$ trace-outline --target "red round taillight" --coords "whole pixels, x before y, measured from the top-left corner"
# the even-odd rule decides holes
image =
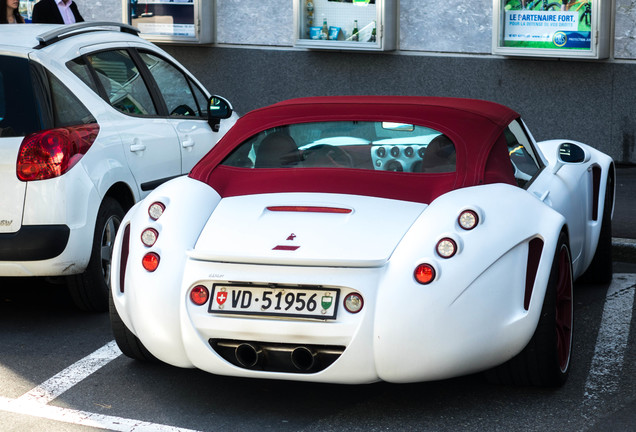
[[[414,277],[417,282],[425,285],[431,283],[435,279],[436,273],[433,267],[429,264],[423,263],[425,264],[419,264],[416,268],[414,272]]]
[[[159,255],[153,252],[152,252],[145,254],[142,260],[142,264],[144,268],[145,269],[150,272],[154,272],[158,267],[160,259]]]
[[[46,130],[32,134],[24,138],[18,152],[16,167],[16,173],[18,178],[23,181],[43,180],[58,177],[70,170],[82,157],[92,145],[98,134],[100,126],[96,123],[82,125]]]
[[[153,246],[156,242],[158,238],[158,231],[152,228],[147,228],[142,232],[141,236],[141,240],[144,245],[148,247],[149,247]]]
[[[361,311],[363,307],[364,303],[363,297],[358,293],[349,293],[345,298],[343,303],[346,310],[351,313],[357,313]]]
[[[458,218],[458,222],[461,228],[465,230],[471,230],[476,227],[479,222],[479,216],[475,211],[471,210],[465,210],[460,214]]]
[[[439,256],[446,259],[450,258],[456,254],[457,250],[457,243],[453,239],[449,238],[443,238],[438,242],[436,246],[436,250]]]
[[[149,217],[153,220],[158,220],[161,216],[165,210],[165,206],[163,203],[159,202],[154,202],[149,206],[148,211]]]
[[[209,292],[206,286],[200,285],[196,285],[190,292],[190,298],[193,303],[200,306],[206,304],[209,298]]]

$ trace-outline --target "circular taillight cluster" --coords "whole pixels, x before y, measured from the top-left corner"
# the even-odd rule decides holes
[[[142,264],[144,268],[145,269],[150,272],[154,272],[157,268],[159,264],[160,260],[160,259],[159,255],[153,252],[148,252],[150,253],[145,254],[143,258],[142,259]]]
[[[437,242],[435,249],[438,256],[444,259],[448,259],[454,257],[459,251],[459,241],[449,237],[444,237]],[[419,283],[423,285],[429,284],[435,280],[437,276],[435,268],[431,264],[423,263],[417,266],[414,271],[414,279]],[[464,231],[469,231],[475,228],[480,222],[479,214],[475,210],[467,209],[462,211],[457,218],[457,222]]]
[[[435,270],[432,265],[425,263],[419,264],[416,268],[414,272],[414,277],[417,282],[424,285],[431,283],[435,279],[436,275]]]
[[[191,289],[190,294],[190,298],[193,303],[199,306],[206,304],[209,298],[209,290],[203,285],[197,285]]]
[[[159,202],[154,202],[149,206],[148,211],[149,217],[153,220],[158,220],[161,216],[165,210],[165,206],[163,203]]]
[[[479,216],[475,211],[471,210],[465,210],[460,214],[458,218],[458,222],[461,228],[465,230],[471,230],[476,227],[479,222]]]
[[[158,267],[160,260],[159,254],[155,252],[147,252],[142,259],[142,265],[148,272],[154,272]],[[150,247],[154,246],[158,239],[159,233],[155,228],[146,228],[141,235],[141,241],[146,247]],[[162,215],[166,208],[164,204],[158,201],[154,201],[148,208],[148,216],[154,221],[158,220]]]
[[[149,247],[153,246],[156,242],[158,238],[158,231],[152,228],[147,228],[142,232],[141,236],[141,240],[144,245],[148,247]]]
[[[453,239],[449,238],[443,238],[438,242],[436,246],[436,250],[439,256],[446,259],[454,256],[457,251],[457,243]]]
[[[347,295],[344,300],[344,306],[347,311],[354,314],[359,312],[362,310],[364,303],[363,297],[358,293],[353,292]]]

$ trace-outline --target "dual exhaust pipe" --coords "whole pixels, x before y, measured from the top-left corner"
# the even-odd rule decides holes
[[[265,353],[262,347],[251,343],[242,343],[235,348],[234,354],[236,361],[243,367],[249,369],[261,367],[265,361],[266,357]],[[293,367],[298,371],[307,372],[311,370],[315,366],[317,353],[306,347],[300,346],[291,350],[289,358]]]

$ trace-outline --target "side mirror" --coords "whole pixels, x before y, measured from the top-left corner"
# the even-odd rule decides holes
[[[557,154],[557,162],[553,169],[553,173],[557,172],[566,164],[575,164],[584,163],[590,160],[590,155],[588,151],[576,144],[568,142],[564,142],[558,147]]]
[[[208,122],[210,126],[214,132],[218,132],[220,128],[220,120],[229,118],[232,115],[233,109],[229,101],[219,96],[214,95],[208,99]]]

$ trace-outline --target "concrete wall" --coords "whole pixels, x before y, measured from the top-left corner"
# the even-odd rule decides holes
[[[427,0],[426,5],[420,0],[400,0],[398,50],[385,53],[351,53],[304,50],[293,48],[293,0],[216,0],[216,43],[210,46],[187,46],[161,45],[195,73],[211,92],[229,97],[239,113],[287,98],[311,95],[356,94],[393,94],[473,97],[491,100],[508,105],[520,112],[537,139],[566,138],[588,143],[608,153],[619,162],[636,164],[636,0],[616,0],[612,8],[614,31],[611,59],[596,61],[506,58],[490,54],[492,33],[492,0]],[[75,0],[88,20],[122,20],[120,0]]]

